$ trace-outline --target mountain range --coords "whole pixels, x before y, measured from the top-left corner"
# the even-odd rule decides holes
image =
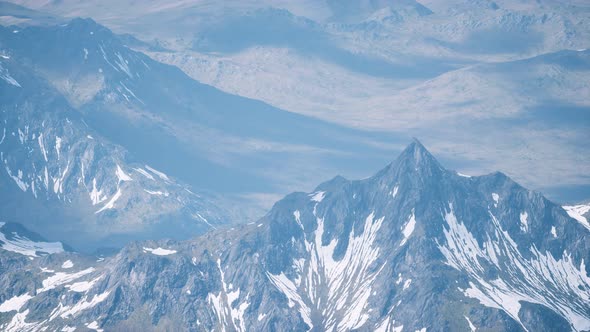
[[[359,167],[350,162],[356,152],[363,151],[368,159],[383,159],[383,152],[392,149],[384,141],[393,134],[370,134],[276,109],[264,103],[228,94],[193,80],[177,68],[159,63],[125,46],[119,37],[90,19],[76,19],[61,25],[0,28],[2,88],[3,136],[0,146],[5,171],[0,180],[5,188],[0,208],[6,221],[21,223],[51,239],[65,240],[80,250],[90,251],[103,247],[120,247],[130,239],[146,239],[154,236],[180,238],[198,234],[224,223],[253,220],[260,215],[273,193],[283,191],[301,182],[295,174],[307,169],[315,169],[314,178],[326,172],[327,165],[349,165],[348,172],[360,172]],[[299,158],[310,161],[306,163],[288,163]]]
[[[590,157],[588,153],[590,98],[590,6],[583,0],[394,0],[152,1],[0,0],[0,331],[387,331],[590,331]],[[420,136],[438,160],[415,138]]]
[[[219,229],[188,241],[151,241],[131,243],[113,257],[99,258],[67,252],[37,257],[2,251],[0,326],[7,331],[65,330],[86,329],[116,331],[143,330],[186,330],[245,331],[249,330],[470,331],[502,330],[513,331],[590,331],[590,270],[586,264],[590,258],[590,229],[540,194],[522,187],[500,172],[469,177],[444,168],[419,142],[413,141],[397,159],[372,177],[351,181],[339,176],[323,183],[310,193],[293,193],[278,201],[268,213],[257,222]]]

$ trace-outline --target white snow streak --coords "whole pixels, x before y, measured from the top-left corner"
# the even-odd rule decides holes
[[[71,260],[67,260],[62,264],[61,268],[64,269],[68,269],[73,267],[74,265],[72,261]]]
[[[104,201],[108,197],[102,196],[102,190],[98,190],[96,186],[96,178],[93,178],[92,185],[93,185],[92,190],[93,191],[89,192],[90,198],[92,202],[92,205],[96,205]]]
[[[319,203],[320,202],[324,199],[325,194],[326,193],[322,191],[318,191],[318,192],[310,194],[311,198],[311,200]]]
[[[60,159],[61,145],[62,141],[61,137],[57,136],[56,135],[55,147],[57,154],[58,160]]]
[[[106,291],[106,292],[99,294],[94,295],[90,301],[88,300],[88,296],[84,296],[80,301],[75,304],[71,306],[65,306],[61,303],[54,309],[50,317],[49,322],[58,317],[64,318],[75,317],[79,315],[83,311],[92,308],[106,299],[110,293],[110,291]]]
[[[321,330],[344,331],[361,328],[368,321],[367,307],[369,298],[372,292],[372,286],[377,276],[385,265],[373,266],[379,256],[379,248],[373,245],[384,218],[375,219],[372,212],[364,221],[363,233],[355,234],[354,229],[350,234],[346,251],[340,260],[334,260],[333,256],[338,240],[334,239],[326,245],[321,242],[324,234],[324,219],[316,217],[317,227],[311,240],[305,239],[305,244],[309,257],[298,258],[292,263],[297,277],[289,279],[283,272],[277,275],[266,273],[277,289],[284,293],[288,300],[289,306],[296,306],[309,328],[313,328],[311,320],[313,311],[321,314],[321,320],[316,323]],[[294,213],[296,220],[301,216]]]
[[[41,293],[55,288],[58,286],[65,284],[78,279],[90,273],[94,272],[94,268],[91,267],[81,271],[74,273],[58,272],[42,281],[43,288],[37,290],[37,293]]]
[[[492,197],[495,203],[494,204],[495,207],[497,208],[500,196],[496,193],[492,193]]]
[[[520,227],[521,231],[526,232],[528,231],[528,214],[526,211],[522,213],[520,213],[520,223],[521,223]]]
[[[118,179],[119,182],[126,181],[132,181],[132,178],[128,175],[121,169],[120,165],[117,164],[116,175]]]
[[[95,214],[97,214],[107,209],[113,209],[114,207],[114,203],[121,197],[122,193],[120,189],[118,188],[116,193],[113,196],[110,201],[105,204],[102,208],[95,212]]]
[[[407,222],[404,226],[402,231],[403,237],[403,238],[400,244],[400,247],[404,245],[413,232],[415,228],[416,222],[415,217],[414,210],[412,210],[412,214]]]
[[[590,230],[590,224],[587,219],[583,215],[589,212],[590,210],[590,204],[582,204],[584,205],[568,206],[563,206],[563,207],[570,217],[574,218],[576,220],[585,227]]]
[[[385,320],[378,325],[377,326],[374,331],[377,332],[402,332],[403,330],[403,325],[397,326],[396,328],[395,324],[395,320],[393,320],[391,316],[387,316]]]
[[[169,177],[164,173],[157,170],[147,165],[145,165],[146,169],[153,173],[159,177],[163,180],[168,181],[170,181]]]
[[[463,291],[465,295],[479,300],[485,306],[500,309],[519,322],[520,301],[524,301],[544,305],[567,319],[577,331],[590,329],[590,316],[587,310],[587,305],[590,300],[590,279],[586,272],[583,259],[579,268],[575,266],[572,257],[566,252],[557,260],[550,252],[542,253],[534,245],[527,249],[532,253],[532,257],[528,259],[522,256],[516,244],[507,232],[503,230],[499,222],[491,212],[488,212],[495,232],[488,234],[482,248],[466,227],[456,219],[451,205],[450,210],[443,215],[449,228],[444,230],[446,243],[438,248],[446,258],[447,264],[458,270],[466,272],[470,277],[470,287]],[[502,272],[497,279],[489,280],[486,276],[486,270],[480,261],[486,261]]]
[[[140,168],[134,168],[134,170],[138,172],[147,178],[151,180],[154,180],[154,177],[146,171],[144,169]]]
[[[165,256],[174,254],[178,251],[174,250],[164,249],[160,247],[156,248],[153,248],[143,247],[144,252],[149,252],[155,255],[161,256]]]
[[[468,323],[470,328],[471,332],[475,332],[476,331],[476,327],[473,324],[469,318],[470,317],[464,316]]]
[[[102,276],[101,276],[89,281],[83,281],[74,283],[69,285],[65,285],[65,287],[69,289],[70,291],[79,292],[86,292],[92,288],[96,283],[96,282],[102,278]]]
[[[225,280],[225,275],[222,269],[220,259],[218,259],[217,264],[221,279],[222,290],[216,295],[212,293],[208,293],[207,300],[222,327],[221,331],[234,330],[242,332],[246,331],[244,317],[245,310],[249,307],[250,303],[247,299],[249,294],[246,295],[246,300],[239,304],[240,290],[239,288],[232,291],[232,284],[227,284]]]
[[[27,293],[21,295],[12,297],[1,304],[0,305],[0,312],[4,313],[6,312],[15,311],[19,311],[26,303],[29,299],[33,298],[33,296],[32,296]]]
[[[42,152],[43,155],[46,162],[48,161],[47,152],[44,144],[43,135],[41,132],[38,137],[38,143]]]
[[[37,252],[47,253],[48,254],[59,253],[64,251],[63,245],[59,242],[35,242],[25,237],[22,237],[18,235],[13,235],[11,239],[9,239],[0,231],[0,244],[2,249],[13,252],[32,257],[37,257]]]

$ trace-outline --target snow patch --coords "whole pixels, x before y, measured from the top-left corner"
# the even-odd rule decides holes
[[[170,181],[169,177],[164,173],[157,170],[147,165],[145,165],[146,169],[148,170],[159,177],[163,180],[168,181]]]
[[[476,328],[470,320],[469,317],[465,316],[464,316],[467,321],[469,325],[469,327],[471,331],[471,332],[475,332],[476,330]]]
[[[147,178],[151,180],[154,180],[154,177],[146,171],[144,169],[140,168],[134,168],[134,170],[138,172]]]
[[[57,136],[56,135],[55,148],[55,149],[57,153],[58,160],[60,160],[60,156],[62,140],[61,137]]]
[[[318,191],[318,192],[310,194],[309,196],[311,196],[311,200],[319,203],[323,200],[325,196],[325,192],[321,191]]]
[[[103,332],[103,329],[100,329],[97,321],[94,321],[90,323],[85,326],[89,329],[90,329],[94,330],[98,332]]]
[[[45,253],[49,254],[65,252],[63,246],[60,242],[36,242],[15,233],[9,240],[4,233],[0,232],[0,244],[2,249],[31,257],[37,257],[37,253]]]
[[[93,178],[92,185],[93,185],[92,190],[89,194],[92,202],[92,205],[96,205],[102,202],[107,198],[106,196],[102,196],[102,190],[98,190],[96,186],[96,178]]]
[[[110,201],[105,204],[102,208],[95,212],[95,214],[97,214],[107,209],[113,209],[114,207],[115,202],[121,197],[122,193],[119,187],[117,190],[117,191]]]
[[[88,296],[84,296],[80,301],[75,304],[71,306],[65,306],[61,303],[54,309],[50,316],[49,321],[51,321],[58,317],[65,319],[70,317],[74,317],[78,316],[81,312],[94,307],[98,304],[104,301],[109,295],[111,291],[106,291],[106,292],[99,294],[94,295],[90,301],[88,300]]]
[[[396,185],[393,190],[391,194],[393,199],[394,198],[398,195],[397,194],[399,189],[400,188]]]
[[[145,192],[151,195],[162,196],[168,197],[169,195],[169,193],[168,192],[156,191],[152,191],[145,189],[144,190]]]
[[[164,249],[160,247],[154,249],[154,248],[143,247],[144,252],[149,252],[155,255],[161,256],[165,256],[177,253],[177,251],[175,250]]]
[[[16,332],[29,331],[33,330],[38,329],[37,324],[33,323],[26,323],[26,317],[29,312],[28,308],[27,310],[18,313],[13,316],[11,320],[5,328],[5,332]]]
[[[294,217],[296,222],[300,228],[304,231],[304,227],[301,222],[300,217],[300,212],[301,211],[297,210],[293,212]]]
[[[492,213],[488,211],[494,231],[487,234],[482,247],[466,226],[458,221],[453,211],[452,204],[449,205],[450,212],[444,211],[444,218],[449,228],[444,230],[446,244],[439,244],[439,249],[446,259],[446,264],[468,274],[470,287],[462,292],[467,296],[478,300],[485,306],[503,310],[516,321],[520,323],[519,313],[522,301],[543,305],[561,315],[578,331],[590,329],[590,314],[584,310],[590,300],[590,279],[585,270],[583,259],[578,269],[569,253],[563,252],[562,257],[555,258],[550,252],[540,252],[534,245],[524,250],[530,251],[524,258],[515,242]],[[493,280],[487,278],[488,265],[482,265],[483,260],[503,273]],[[509,278],[514,275],[520,276],[517,278]]]
[[[8,83],[14,86],[18,87],[22,87],[10,74],[6,69],[2,67],[1,62],[0,65],[0,78],[1,78]]]
[[[496,207],[497,208],[500,196],[496,193],[492,193],[492,197],[495,203],[494,202],[494,207]]]
[[[37,290],[37,294],[56,288],[56,287],[70,282],[78,279],[90,273],[94,272],[95,269],[91,267],[81,271],[74,273],[58,272],[42,281],[43,288]]]
[[[415,218],[414,209],[412,209],[412,213],[408,220],[404,226],[402,231],[403,237],[403,238],[400,244],[400,247],[404,245],[413,232],[415,228],[416,222]]]
[[[46,162],[48,161],[47,152],[45,148],[44,142],[43,135],[41,132],[38,137],[38,143],[42,152],[43,155]]]
[[[32,296],[27,293],[21,295],[12,297],[1,304],[0,305],[0,312],[5,313],[5,312],[16,311],[18,312],[26,303],[29,299],[33,298],[33,296]]]
[[[221,330],[233,330],[242,332],[246,331],[244,319],[244,313],[251,303],[247,300],[248,294],[246,296],[246,300],[239,304],[240,292],[240,288],[229,292],[227,291],[233,288],[232,284],[227,284],[225,280],[225,275],[221,265],[220,259],[217,259],[217,265],[221,280],[222,289],[217,294],[209,293],[207,297],[207,300],[210,305],[220,324],[222,325]],[[239,303],[236,306],[235,303]]]
[[[396,328],[395,324],[395,320],[390,316],[388,316],[385,320],[378,325],[376,327],[374,331],[377,332],[402,332],[403,330],[403,325],[397,326]]]
[[[84,281],[78,282],[68,285],[64,286],[67,288],[71,291],[76,292],[86,292],[90,290],[96,283],[96,282],[102,278],[102,276],[101,276],[89,281]]]
[[[525,210],[525,212],[520,213],[520,227],[521,231],[526,232],[528,231],[528,214]]]
[[[373,292],[372,288],[374,281],[385,265],[375,266],[380,249],[373,244],[385,217],[375,219],[373,212],[364,221],[363,230],[356,235],[354,227],[350,234],[346,251],[340,260],[334,260],[333,255],[338,241],[334,238],[330,243],[323,245],[322,240],[324,233],[324,219],[316,216],[317,226],[310,239],[304,234],[305,247],[309,257],[304,257],[293,260],[292,267],[296,276],[291,279],[283,272],[275,275],[267,272],[268,277],[276,288],[282,292],[287,297],[289,306],[296,307],[304,321],[312,329],[311,311],[321,313],[321,326],[315,327],[324,330],[345,331],[353,329],[359,329],[365,325],[369,319],[367,312],[369,299]]]
[[[73,267],[74,265],[72,261],[70,260],[66,260],[61,266],[62,269],[68,269]]]
[[[590,224],[587,219],[587,218],[582,216],[590,211],[590,204],[582,204],[584,205],[567,206],[563,206],[564,210],[568,213],[569,216],[576,220],[585,227],[590,230]]]
[[[16,176],[12,174],[12,172],[8,166],[9,165],[5,165],[5,168],[9,177],[13,179],[19,188],[24,192],[26,192],[28,188],[28,184],[23,181],[22,178],[23,174],[21,170],[18,170]]]
[[[118,179],[119,182],[126,181],[132,181],[132,178],[128,175],[121,169],[120,165],[117,164],[116,175]]]
[[[404,282],[403,289],[401,290],[405,290],[410,287],[411,283],[412,283],[412,279],[408,279]]]

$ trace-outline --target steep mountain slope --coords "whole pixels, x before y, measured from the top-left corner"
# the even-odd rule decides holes
[[[11,253],[2,253],[1,258],[14,260],[13,266],[25,266],[33,272],[18,283],[19,287],[3,287],[2,300],[20,304],[0,317],[4,330],[85,327],[113,331],[134,329],[153,330],[216,330],[239,331],[254,330],[471,331],[475,330],[544,331],[590,330],[590,272],[585,263],[590,259],[590,232],[562,209],[539,194],[525,189],[500,173],[470,178],[445,169],[417,142],[410,144],[398,159],[372,177],[357,182],[338,177],[319,186],[311,193],[294,193],[277,202],[271,211],[258,222],[234,228],[215,231],[191,241],[179,242],[170,241],[133,243],[114,257],[98,262],[70,254],[51,255],[30,261]],[[0,284],[5,285],[23,272],[4,263]]]
[[[90,20],[76,19],[65,25],[49,27],[29,27],[16,33],[7,28],[0,31],[2,47],[14,59],[44,79],[63,95],[74,108],[79,111],[89,127],[115,143],[124,147],[135,157],[193,186],[230,194],[251,195],[258,193],[282,193],[303,182],[308,186],[310,181],[338,165],[349,165],[345,172],[356,173],[366,170],[349,162],[354,154],[363,151],[368,159],[382,161],[384,151],[390,151],[393,134],[364,133],[280,110],[257,101],[228,94],[193,80],[177,68],[159,63],[141,53],[131,50],[107,29]],[[312,179],[302,179],[301,173],[312,170]],[[293,163],[292,160],[306,160],[306,163]]]
[[[91,250],[101,247],[123,246],[129,239],[141,239],[158,237],[187,238],[231,219],[217,206],[222,202],[209,194],[194,194],[189,187],[147,165],[132,160],[125,149],[110,142],[88,126],[79,113],[51,86],[41,77],[17,61],[13,55],[4,55],[0,60],[0,100],[1,108],[0,157],[2,164],[0,180],[2,202],[0,210],[3,220],[20,223],[52,239],[65,240],[79,250]]]

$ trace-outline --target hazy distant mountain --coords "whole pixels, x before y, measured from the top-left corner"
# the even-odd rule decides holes
[[[151,330],[216,330],[241,331],[256,330],[469,331],[481,330],[538,331],[582,331],[590,329],[590,270],[586,264],[590,258],[590,231],[559,206],[517,184],[501,173],[469,177],[445,169],[417,142],[412,142],[396,161],[371,177],[357,182],[338,177],[320,185],[311,193],[294,193],[277,202],[271,211],[258,222],[213,232],[190,241],[180,242],[147,242],[131,244],[114,257],[96,261],[71,254],[52,255],[32,260],[5,251],[1,254],[5,271],[0,279],[3,300],[2,328],[7,331],[18,330],[92,328],[113,331],[134,329]]]
[[[36,257],[51,254],[62,253],[69,249],[67,246],[59,242],[49,242],[38,234],[30,231],[21,225],[22,224],[0,222],[0,246],[3,250],[20,254],[32,257]]]
[[[216,2],[197,0],[172,2],[152,1],[139,6],[133,1],[72,1],[46,2],[18,0],[19,4],[56,16],[90,16],[120,34],[127,34],[126,44],[143,51],[159,61],[177,66],[193,78],[229,93],[260,100],[282,109],[331,122],[374,131],[395,131],[400,137],[422,136],[441,157],[469,167],[465,171],[480,172],[502,169],[518,180],[561,201],[576,201],[589,198],[590,186],[573,165],[590,165],[579,142],[586,140],[588,131],[584,122],[567,131],[547,129],[559,112],[567,112],[566,119],[578,119],[587,113],[588,103],[582,97],[587,87],[588,67],[584,65],[577,68],[568,68],[551,63],[526,64],[527,59],[550,59],[552,55],[583,50],[590,47],[590,31],[587,19],[590,8],[585,1],[522,1],[518,0],[418,1],[361,0],[357,1],[232,1]],[[316,173],[298,168],[277,182],[288,182],[288,189],[309,187],[313,181],[292,183],[297,174]],[[521,154],[523,145],[527,147],[527,164],[523,165],[505,156]],[[497,131],[498,122],[518,127],[524,123],[527,130]],[[337,163],[327,162],[321,166],[327,176]],[[503,69],[506,64],[527,79],[523,80]],[[373,168],[386,161],[374,154]],[[482,131],[494,134],[489,140],[479,135]],[[225,164],[238,162],[222,157]],[[531,118],[536,119],[531,126],[525,120]],[[474,142],[469,147],[459,142]],[[270,192],[261,187],[256,192]],[[532,179],[531,174],[543,174]]]
[[[2,189],[0,209],[3,221],[18,222],[53,239],[65,240],[79,250],[90,250],[100,247],[122,246],[130,239],[161,237],[185,238],[230,220],[229,213],[220,211],[218,199],[208,194],[194,193],[187,186],[144,163],[133,162],[125,149],[111,142],[87,124],[82,114],[73,109],[60,94],[13,52],[7,52],[0,60],[1,113],[0,156],[2,163],[0,182]],[[81,90],[87,86],[78,86]]]
[[[190,236],[221,222],[239,221],[261,215],[261,209],[272,195],[320,177],[330,167],[343,164],[346,172],[364,171],[366,166],[350,163],[356,152],[363,151],[368,160],[382,160],[393,147],[378,142],[391,141],[392,134],[368,134],[283,111],[260,102],[228,94],[195,81],[176,68],[159,63],[127,47],[107,29],[90,20],[77,19],[63,25],[43,27],[33,26],[25,28],[11,27],[0,28],[0,40],[3,93],[2,99],[5,140],[0,146],[5,164],[6,198],[0,206],[7,220],[22,223],[52,239],[62,239],[80,231],[85,234],[70,242],[74,246],[122,245],[130,234],[137,238]],[[53,219],[58,219],[63,229],[50,226]],[[28,209],[17,208],[27,201]],[[212,191],[219,195],[205,194],[203,190]],[[305,178],[300,175],[302,171],[311,174]]]
[[[61,1],[0,0],[0,331],[9,331],[443,331],[590,331],[590,190],[588,142],[590,130],[590,4],[582,0],[301,0]],[[375,168],[388,162],[411,136],[424,138],[446,169],[415,139],[394,162],[368,178]],[[336,173],[343,174],[312,189],[316,183]]]

